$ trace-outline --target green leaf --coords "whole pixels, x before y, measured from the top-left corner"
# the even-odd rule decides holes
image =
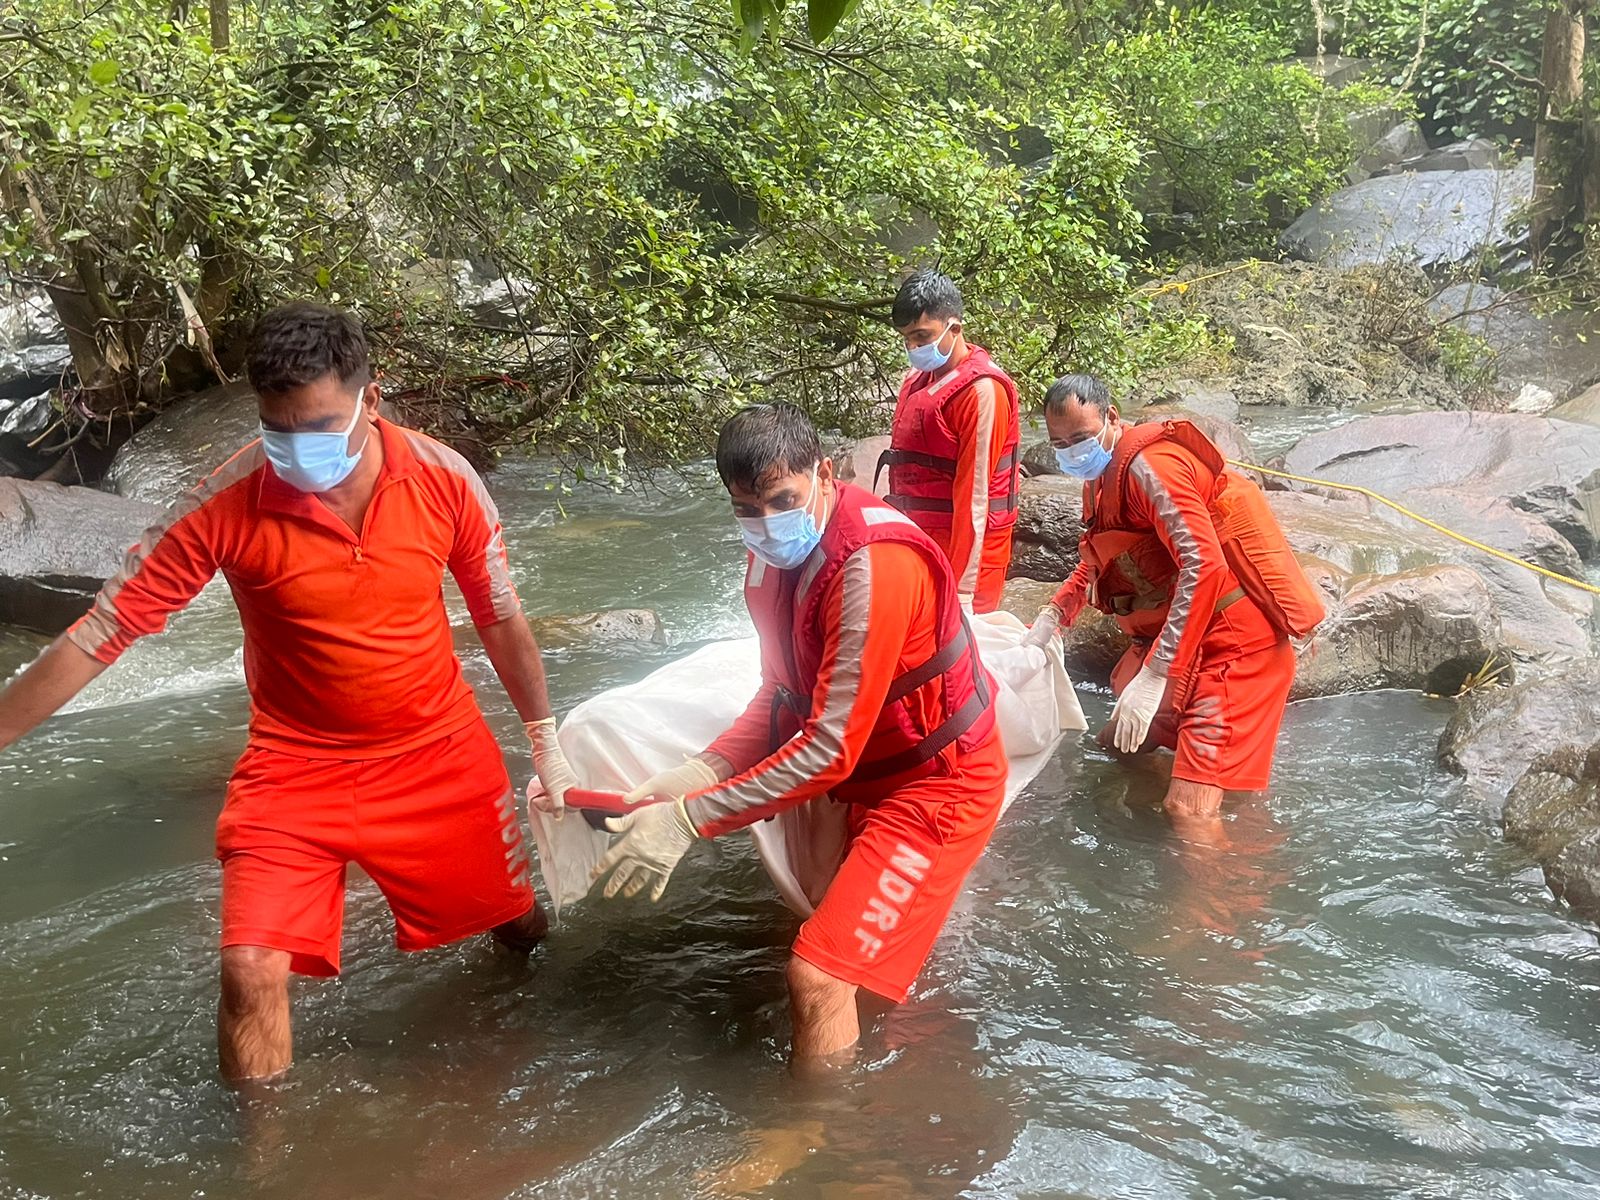
[[[808,0],[808,30],[813,41],[819,43],[832,34],[842,20],[855,6],[858,0]]]
[[[108,85],[115,80],[121,69],[121,65],[118,61],[111,59],[104,59],[94,62],[89,69],[89,77],[92,83],[101,87]]]

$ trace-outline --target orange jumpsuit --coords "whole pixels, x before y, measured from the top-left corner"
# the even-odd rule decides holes
[[[961,594],[973,596],[973,611],[983,614],[997,610],[1012,555],[1013,526],[991,527],[989,516],[989,481],[997,470],[1013,431],[1009,410],[994,379],[980,378],[948,402],[945,412],[957,435],[960,448],[952,491],[952,521],[949,529],[927,529],[949,558]]]
[[[1267,786],[1279,728],[1296,667],[1292,646],[1244,592],[1225,561],[1209,509],[1218,484],[1216,473],[1175,440],[1153,441],[1132,460],[1120,498],[1121,528],[1150,531],[1177,569],[1171,596],[1164,608],[1134,615],[1135,641],[1111,674],[1113,690],[1119,694],[1146,663],[1169,679],[1168,690],[1146,743],[1175,749],[1174,777],[1229,790],[1259,790]],[[1066,624],[1074,620],[1091,597],[1096,571],[1086,557],[1053,598]],[[1095,537],[1091,516],[1098,507],[1117,508],[1098,494],[1102,482],[1085,486],[1085,510],[1092,522],[1085,539]]]
[[[829,974],[897,1002],[909,991],[971,868],[987,844],[1003,800],[1007,763],[997,728],[967,752],[954,742],[940,751],[929,770],[908,781],[851,782],[858,765],[880,755],[885,742],[897,750],[903,743],[904,715],[923,733],[936,729],[947,715],[940,680],[929,681],[905,697],[905,714],[887,696],[894,680],[931,659],[938,647],[935,581],[922,554],[906,544],[879,541],[854,552],[834,575],[820,604],[820,630],[796,631],[795,637],[820,635],[822,646],[816,681],[800,731],[769,754],[775,680],[768,678],[741,718],[707,749],[733,765],[735,776],[686,800],[687,815],[701,833],[715,837],[827,793],[850,806],[850,839],[845,859],[814,914],[801,926],[793,953]]]

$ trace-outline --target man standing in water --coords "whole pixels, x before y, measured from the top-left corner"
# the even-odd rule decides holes
[[[904,340],[911,369],[901,385],[892,426],[891,448],[881,456],[878,469],[889,468],[889,504],[905,513],[944,550],[953,569],[957,590],[968,609],[982,613],[997,609],[1010,560],[1018,503],[1020,425],[1017,387],[982,347],[969,344],[963,336],[963,299],[951,278],[924,270],[906,279],[894,301],[890,318]]]
[[[1297,565],[1258,487],[1228,469],[1216,447],[1189,421],[1163,421],[1134,426],[1123,422],[1104,382],[1090,375],[1069,375],[1051,385],[1044,405],[1048,430],[1062,471],[1084,481],[1084,526],[1078,567],[1034,623],[1026,641],[1041,646],[1090,604],[1111,615],[1134,640],[1111,674],[1118,700],[1100,744],[1129,755],[1163,745],[1176,750],[1165,808],[1176,824],[1210,820],[1219,813],[1225,791],[1254,791],[1266,788],[1296,660],[1289,636],[1307,635],[1323,617],[1320,599]]]
[[[849,841],[843,862],[794,944],[788,975],[796,1063],[836,1062],[853,1049],[860,1031],[856,994],[863,988],[895,1004],[908,993],[970,869],[987,844],[1001,806],[1008,769],[992,705],[995,685],[977,658],[949,565],[939,547],[908,519],[858,487],[837,483],[812,425],[796,407],[755,405],[734,416],[722,429],[715,458],[750,552],[745,593],[761,642],[762,685],[742,717],[703,753],[644,782],[628,799],[661,801],[609,822],[623,836],[598,864],[597,877],[613,871],[605,894],[661,893],[678,861],[697,838],[723,835],[825,794],[848,805]]]
[[[488,930],[507,946],[526,951],[546,933],[546,920],[534,901],[514,798],[498,744],[484,722],[456,657],[440,585],[446,566],[458,582],[489,658],[526,725],[544,789],[559,798],[573,780],[555,740],[540,653],[511,583],[497,512],[479,477],[460,456],[431,439],[381,420],[363,330],[351,315],[312,303],[294,303],[265,314],[253,332],[247,372],[259,399],[261,435],[168,510],[144,536],[86,614],[0,695],[0,748],[21,738],[95,678],[139,637],[157,632],[220,571],[227,578],[242,619],[251,713],[249,742],[232,775],[216,833],[223,892],[219,1048],[222,1073],[232,1082],[272,1077],[291,1064],[288,975],[338,973],[346,864],[356,862],[379,884],[393,911],[399,948],[420,951]]]

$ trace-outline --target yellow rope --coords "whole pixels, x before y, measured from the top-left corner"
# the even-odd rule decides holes
[[[1181,293],[1186,292],[1191,284],[1200,282],[1245,270],[1262,265],[1261,260],[1250,259],[1244,262],[1189,278],[1174,280],[1161,284],[1147,284],[1135,290],[1137,294],[1154,296],[1175,290]]]
[[[1356,493],[1378,502],[1444,535],[1489,555],[1590,593],[1600,595],[1600,587],[1556,572],[1465,536],[1423,516],[1365,487],[1303,476],[1234,460],[1226,460],[1234,467],[1301,483]]]

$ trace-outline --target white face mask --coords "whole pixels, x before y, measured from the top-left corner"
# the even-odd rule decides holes
[[[804,505],[771,516],[737,518],[745,545],[760,560],[778,569],[789,569],[803,563],[819,543],[822,534],[810,509],[819,497],[818,463],[812,469],[810,496]]]
[[[269,430],[262,426],[260,433],[265,453],[276,474],[287,483],[305,493],[319,493],[329,491],[348,478],[360,461],[365,445],[353,455],[348,452],[349,440],[357,428],[364,410],[364,389],[356,395],[355,410],[347,427],[341,432],[285,432]]]

